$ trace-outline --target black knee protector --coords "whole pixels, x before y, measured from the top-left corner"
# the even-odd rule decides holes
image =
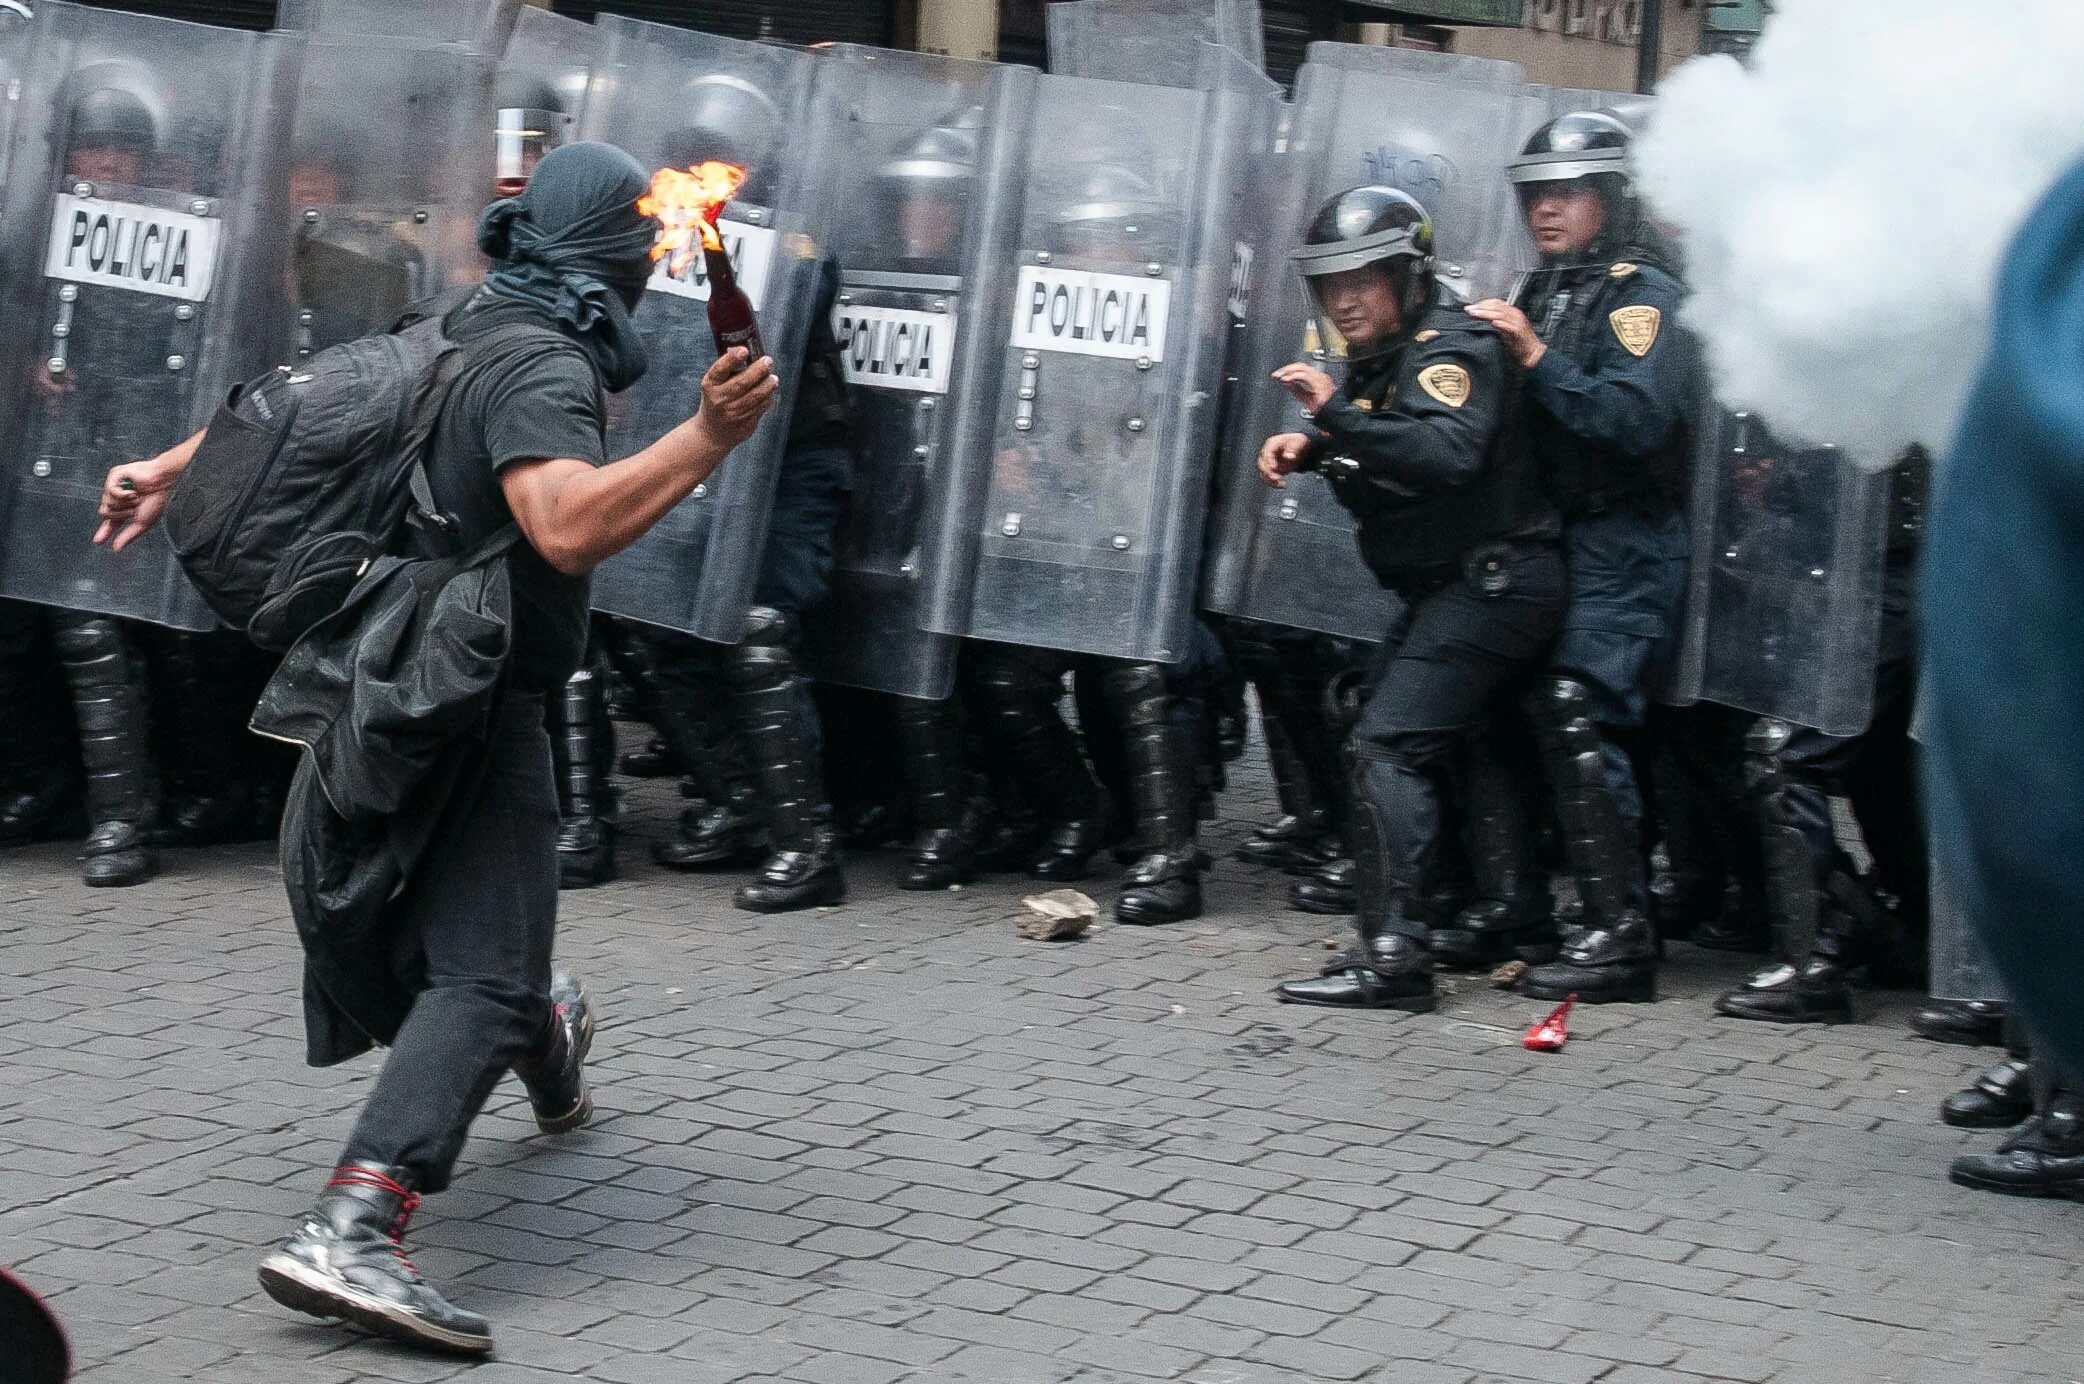
[[[790,615],[776,607],[756,606],[747,615],[744,641],[731,648],[728,656],[731,680],[735,691],[742,693],[771,691],[789,686],[797,677],[797,625]]]

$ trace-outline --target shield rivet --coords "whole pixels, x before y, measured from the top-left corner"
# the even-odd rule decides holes
[[[948,308],[947,300],[943,299],[935,299],[932,303],[932,310],[936,312],[945,312]]]
[[[320,219],[320,212],[314,208],[307,208],[303,214],[303,219],[306,224],[314,225],[318,223]]]
[[[1042,250],[1036,252],[1035,258],[1037,263],[1044,265],[1052,264],[1053,256],[1049,251]]]
[[[1146,421],[1141,416],[1128,418],[1126,425],[1127,430],[1132,433],[1140,433],[1146,429]]]
[[[178,354],[167,356],[166,367],[169,372],[181,372],[185,367],[186,363],[185,356]]]
[[[206,200],[198,199],[190,203],[190,212],[197,216],[204,216],[208,214],[212,205]]]
[[[1015,430],[1021,432],[1026,432],[1031,430],[1033,426],[1032,419],[1026,418],[1016,418],[1014,425]]]
[[[920,412],[925,413],[933,412],[935,408],[935,399],[928,397],[921,400],[919,406]]]
[[[423,225],[427,223],[429,219],[429,213],[424,210],[415,210],[412,215],[413,222],[417,225]]]
[[[32,464],[32,473],[39,478],[47,478],[52,472],[52,465],[48,460],[40,459]]]
[[[1152,359],[1146,356],[1136,358],[1135,367],[1140,371],[1148,371],[1153,368],[1154,363]]]
[[[1299,515],[1299,505],[1292,499],[1282,500],[1278,510],[1278,517],[1283,520],[1294,520]]]
[[[1163,265],[1154,261],[1145,263],[1144,270],[1147,276],[1154,277],[1160,277],[1163,273]]]
[[[705,498],[708,492],[708,487],[706,482],[697,485],[692,493],[693,497],[698,498]]]
[[[851,305],[854,301],[854,296],[850,293],[842,293],[838,295],[838,302],[843,305]]]
[[[1023,356],[1021,360],[1021,369],[1026,370],[1034,370],[1039,369],[1040,361],[1037,355],[1030,353]]]
[[[930,455],[931,447],[926,444],[917,444],[913,449],[913,454],[919,458],[924,459]]]
[[[66,361],[60,357],[52,357],[47,362],[48,373],[54,376],[63,375],[67,369]]]
[[[1112,540],[1112,547],[1117,551],[1127,551],[1131,545],[1130,537],[1123,534],[1115,534]]]
[[[59,290],[59,300],[64,303],[71,303],[76,301],[78,297],[78,285],[67,284]]]
[[[91,183],[83,181],[74,184],[72,190],[73,195],[84,198],[92,198],[95,194],[95,189]]]
[[[52,325],[49,333],[54,340],[63,340],[70,337],[70,323],[61,321]]]
[[[1021,530],[1021,516],[1017,513],[1008,515],[1002,523],[1000,531],[1004,537],[1017,537]]]
[[[188,303],[182,303],[175,308],[175,317],[177,321],[187,322],[193,319],[195,312],[193,305]]]

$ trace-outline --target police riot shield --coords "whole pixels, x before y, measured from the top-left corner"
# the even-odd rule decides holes
[[[28,59],[33,41],[33,14],[22,0],[0,4],[0,195],[4,195],[8,157],[12,142],[12,134],[28,67]]]
[[[277,27],[285,31],[404,38],[420,42],[458,44],[482,55],[497,55],[505,48],[525,0],[278,0]]]
[[[493,187],[500,196],[518,195],[545,153],[575,139],[599,55],[602,31],[589,24],[531,6],[519,14],[500,60],[493,96],[495,131]]]
[[[247,243],[261,196],[284,40],[53,1],[39,5],[29,40],[4,219],[8,389],[0,392],[4,529],[0,529],[0,596],[193,629],[215,625],[158,530],[120,555],[91,544],[102,483],[111,465],[155,455],[203,426],[228,382],[264,368],[251,326]]]
[[[949,555],[940,550],[952,457],[989,446],[1002,341],[997,322],[977,319],[973,295],[1002,293],[1012,262],[1006,204],[1035,75],[1032,70],[845,45],[829,51],[819,68],[838,127],[828,198],[841,210],[831,228],[831,250],[843,270],[833,321],[857,421],[855,485],[837,534],[830,594],[805,620],[807,665],[821,681],[937,700],[952,690],[956,639],[924,631],[926,595]]]
[[[1243,354],[1224,430],[1224,492],[1206,597],[1210,609],[1236,617],[1367,641],[1379,641],[1398,608],[1360,558],[1353,520],[1319,475],[1292,475],[1283,489],[1266,488],[1256,475],[1257,452],[1268,436],[1309,428],[1307,414],[1268,378],[1281,365],[1304,359],[1338,372],[1342,344],[1320,339],[1307,290],[1289,262],[1316,207],[1338,192],[1366,183],[1386,183],[1414,195],[1433,216],[1443,288],[1471,299],[1503,290],[1521,260],[1518,217],[1503,167],[1524,132],[1520,69],[1508,63],[1436,53],[1315,43],[1299,76],[1286,150],[1273,161],[1260,245],[1251,247]]]
[[[286,299],[276,320],[278,359],[292,360],[390,326],[408,304],[477,279],[481,262],[475,247],[476,216],[491,196],[493,59],[458,44],[321,29],[300,38],[303,55],[285,137],[287,165],[271,207],[270,245]]]
[[[1019,267],[1010,302],[978,315],[1006,333],[989,445],[962,456],[973,563],[951,562],[931,622],[941,632],[1145,661],[1172,662],[1186,656],[1216,425],[1239,180],[1247,169],[1247,130],[1274,108],[1274,87],[1226,49],[1203,45],[1211,70],[1200,91],[1049,76],[1036,81],[1028,156],[1009,200]]]
[[[650,168],[683,168],[714,159],[747,168],[747,180],[722,217],[720,229],[739,282],[754,304],[766,349],[777,365],[782,386],[774,407],[756,432],[708,480],[627,551],[597,568],[591,587],[596,609],[723,643],[740,641],[765,545],[769,516],[790,427],[794,387],[811,329],[826,221],[835,210],[824,147],[835,133],[814,89],[815,56],[809,52],[692,32],[609,15],[598,20],[603,42],[601,74],[584,116],[583,135],[619,144]],[[707,316],[708,280],[699,254],[678,273],[663,259],[634,317],[650,357],[645,378],[609,402],[609,455],[626,456],[648,445],[697,411],[700,379],[716,356]]]
[[[1695,469],[1690,514],[1694,542],[1684,634],[1672,680],[1671,699],[1682,704],[1704,699],[1843,736],[1860,733],[1871,716],[1888,512],[1888,476],[1859,468],[1834,449],[1783,446],[1754,415],[1711,410],[1699,422],[1701,460]]]
[[[1198,45],[1205,42],[1230,48],[1254,69],[1264,70],[1264,33],[1259,0],[1078,0],[1046,6],[1046,33],[1049,70],[1056,75],[1190,87],[1199,81],[1201,62]]]

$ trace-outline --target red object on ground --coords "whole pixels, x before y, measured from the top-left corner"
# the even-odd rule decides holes
[[[1530,1029],[1523,1038],[1523,1046],[1529,1050],[1543,1052],[1561,1051],[1568,1039],[1567,1018],[1577,999],[1577,995],[1573,994]]]

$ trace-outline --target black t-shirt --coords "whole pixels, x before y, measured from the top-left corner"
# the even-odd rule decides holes
[[[458,519],[466,546],[483,541],[514,520],[497,477],[502,468],[521,460],[571,458],[597,466],[605,461],[603,390],[594,368],[577,344],[565,340],[502,350],[464,365],[438,421],[429,454],[428,473],[438,504]],[[557,573],[524,539],[509,556],[515,617],[509,682],[519,691],[547,691],[559,687],[582,665],[587,635],[590,581]],[[448,334],[465,345],[492,328],[526,321],[556,332],[555,322],[538,309],[480,291],[450,313]]]

